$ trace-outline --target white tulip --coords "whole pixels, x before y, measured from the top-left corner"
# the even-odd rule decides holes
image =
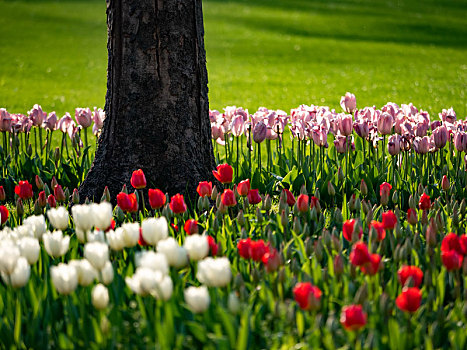
[[[22,225],[13,229],[13,230],[10,234],[11,239],[15,241],[17,241],[23,238],[24,237],[34,237],[34,230],[32,226],[28,225]]]
[[[167,239],[160,241],[157,246],[157,251],[165,255],[170,266],[177,267],[175,268],[180,268],[188,264],[188,255],[186,249],[178,245],[177,241],[172,237],[167,238]]]
[[[105,309],[108,305],[109,301],[109,296],[108,289],[102,284],[98,284],[93,288],[92,293],[92,303],[95,308],[99,310]]]
[[[107,261],[104,266],[102,270],[100,271],[99,280],[106,285],[110,284],[113,280],[114,276],[114,272],[112,264],[110,261]]]
[[[113,216],[111,204],[107,202],[103,202],[99,204],[94,203],[90,205],[91,207],[92,213],[94,216],[94,223],[95,227],[102,231],[107,230],[111,225],[112,216]]]
[[[100,242],[92,242],[86,244],[84,248],[84,256],[97,270],[101,270],[109,259],[109,249],[107,244]]]
[[[42,239],[42,235],[47,231],[47,227],[44,216],[43,215],[40,215],[36,216],[30,216],[25,219],[22,225],[26,225],[31,227],[35,237],[40,240]]]
[[[73,292],[76,288],[78,284],[78,274],[75,267],[71,265],[61,263],[57,266],[52,266],[50,270],[51,274],[52,281],[57,291],[61,294],[67,295]]]
[[[228,307],[229,311],[233,314],[237,314],[240,310],[240,302],[238,297],[235,292],[231,292],[229,295],[228,300]]]
[[[115,231],[111,230],[106,233],[106,237],[109,245],[112,250],[116,251],[120,251],[124,249],[125,247],[125,240],[124,242],[123,232],[124,232],[122,228],[117,228]]]
[[[37,238],[29,237],[24,237],[18,241],[18,245],[20,249],[21,255],[26,258],[29,264],[31,265],[37,262],[38,258],[39,258],[40,248],[39,242]]]
[[[158,242],[168,237],[168,224],[166,218],[164,216],[157,218],[148,218],[142,221],[142,235],[146,243],[150,245],[157,245]]]
[[[129,248],[133,247],[138,243],[139,237],[139,228],[140,228],[138,223],[126,223],[122,225],[123,233],[123,237],[125,244],[126,247]]]
[[[71,260],[69,264],[70,265],[75,267],[78,275],[78,284],[85,287],[88,286],[92,283],[97,279],[97,271],[87,259],[82,259],[80,260]]]
[[[173,291],[173,283],[169,276],[165,275],[159,271],[154,271],[153,269],[146,267],[138,267],[135,273],[132,277],[126,277],[125,281],[130,289],[135,293],[144,296],[149,294],[158,299],[164,300],[168,300],[171,296]]]
[[[53,227],[57,230],[64,230],[68,227],[69,219],[69,215],[67,209],[64,207],[59,207],[57,208],[52,208],[47,211],[47,215],[49,220]]]
[[[30,267],[26,258],[22,256],[18,258],[14,271],[9,275],[3,272],[1,274],[3,279],[6,284],[10,285],[15,288],[20,288],[26,285],[29,280],[30,274]]]
[[[17,261],[20,256],[20,250],[13,241],[9,240],[4,240],[6,241],[1,241],[0,246],[0,271],[8,275],[12,274],[16,267]]]
[[[231,271],[230,262],[227,257],[217,258],[213,258],[210,257],[198,262],[198,267],[196,276],[199,281],[204,284],[211,287],[223,287],[229,284],[232,276]]]
[[[81,231],[86,232],[91,229],[94,225],[94,214],[92,211],[91,205],[84,204],[80,205],[76,204],[71,209],[74,222],[76,228],[80,229]]]
[[[70,238],[68,235],[64,236],[63,235],[62,231],[58,230],[52,233],[48,231],[43,236],[43,240],[44,246],[46,250],[49,255],[55,258],[62,256],[68,251],[69,247]]]
[[[186,237],[185,241],[184,246],[188,253],[189,258],[196,261],[202,259],[208,255],[209,251],[209,246],[208,241],[206,236],[197,234],[193,234]]]
[[[206,286],[196,287],[191,287],[185,289],[184,294],[185,300],[191,310],[195,313],[200,313],[205,311],[208,309],[210,302],[210,297]]]
[[[136,253],[135,258],[135,263],[137,267],[147,267],[153,269],[153,270],[162,272],[164,274],[168,274],[169,268],[167,259],[165,255],[161,253],[156,253],[152,251],[144,251]]]
[[[106,241],[104,233],[104,231],[99,230],[95,230],[93,231],[87,231],[86,235],[87,241],[88,242],[98,242],[105,243]]]

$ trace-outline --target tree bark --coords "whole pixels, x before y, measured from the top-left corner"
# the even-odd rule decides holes
[[[182,193],[192,196],[199,181],[211,179],[215,164],[211,140],[208,99],[207,77],[202,8],[201,0],[107,0],[108,52],[108,77],[105,109],[106,117],[93,164],[79,191],[81,199],[99,200],[105,187],[109,187],[113,199],[125,183],[129,187],[131,175],[134,170],[141,168],[145,173],[149,188],[158,188],[171,194]]]

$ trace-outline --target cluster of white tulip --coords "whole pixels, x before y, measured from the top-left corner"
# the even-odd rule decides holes
[[[111,226],[112,214],[112,207],[110,203],[106,202],[98,203],[95,203],[79,205],[74,205],[72,208],[72,214],[75,225],[75,229],[78,240],[83,243],[86,241],[90,242],[99,241],[101,242],[105,240],[103,233],[106,230]],[[93,227],[95,228],[95,232],[90,232]]]

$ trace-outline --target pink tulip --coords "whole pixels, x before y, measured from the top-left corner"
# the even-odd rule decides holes
[[[413,142],[413,147],[416,152],[420,154],[424,154],[428,153],[430,145],[430,138],[427,136],[426,136],[422,138],[420,137],[416,137]]]
[[[216,122],[218,114],[219,116],[220,114],[220,112],[216,110],[209,110],[209,118],[211,123]]]
[[[233,119],[230,127],[231,129],[232,134],[236,137],[240,136],[244,133],[245,127],[245,123],[244,119],[242,115],[236,115]]]
[[[48,115],[44,112],[43,111],[40,105],[36,104],[32,107],[34,108],[28,112],[28,115],[29,117],[32,121],[34,126],[41,126],[43,121],[47,116]]]
[[[57,129],[61,130],[65,134],[68,130],[70,126],[74,124],[74,122],[72,118],[68,112],[66,112],[66,113],[58,122]]]
[[[454,124],[456,120],[456,113],[452,107],[451,108],[447,110],[445,109],[442,110],[442,113],[439,113],[439,118],[444,122],[446,122]]]
[[[53,112],[49,113],[48,117],[44,120],[42,126],[46,129],[53,131],[57,129],[57,123],[58,119],[54,110]]]
[[[433,130],[433,137],[436,147],[436,148],[440,149],[444,147],[445,147],[446,144],[448,139],[448,131],[445,125],[443,125]]]
[[[388,140],[388,150],[389,154],[393,156],[399,154],[401,149],[400,148],[401,140],[401,136],[398,134],[394,134],[390,136]]]
[[[398,113],[400,109],[398,105],[394,103],[390,102],[389,101],[386,105],[381,108],[381,112],[390,114],[394,119]]]
[[[402,110],[405,115],[409,117],[414,116],[418,113],[418,109],[411,103],[407,104],[409,105],[402,104],[401,107]]]
[[[345,136],[349,136],[352,132],[352,125],[353,119],[352,121],[352,116],[347,114],[339,114],[338,116],[339,130],[341,134]]]
[[[92,120],[93,120],[95,125],[98,130],[103,128],[103,123],[105,119],[105,112],[100,108],[98,108],[94,107],[94,110],[92,114]]]
[[[340,104],[343,110],[347,113],[353,113],[356,109],[356,99],[355,95],[349,92],[348,92],[344,95],[346,96],[341,97]]]
[[[334,144],[336,149],[338,153],[345,153],[346,149],[346,142],[347,136],[343,136],[338,134],[338,135],[335,136]]]
[[[458,131],[458,132],[454,134],[454,143],[455,147],[458,152],[463,152],[461,151],[467,152],[467,135],[466,133],[462,131]]]
[[[394,120],[393,116],[387,113],[383,113],[379,118],[377,121],[377,128],[379,133],[383,135],[386,135],[391,134],[392,129],[394,121]]]
[[[355,122],[353,127],[358,136],[365,139],[368,138],[369,132],[369,125],[368,121],[361,119]]]
[[[263,121],[259,121],[255,126],[253,130],[253,141],[257,143],[260,143],[264,141],[266,137],[267,129],[266,125]]]
[[[267,127],[266,135],[266,139],[269,140],[274,140],[278,138],[278,134],[275,132],[274,131],[271,127]]]
[[[81,127],[85,129],[89,127],[91,125],[92,121],[92,113],[90,109],[91,108],[76,108],[75,111],[75,118],[77,122]]]
[[[317,126],[314,126],[312,130],[312,139],[315,144],[320,147],[328,147],[327,138],[327,132],[321,128]]]
[[[12,119],[10,115],[6,109],[2,108],[0,110],[0,131],[4,131],[3,132],[7,131],[11,131],[12,121]]]

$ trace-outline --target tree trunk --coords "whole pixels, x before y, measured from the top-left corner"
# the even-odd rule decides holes
[[[199,181],[211,179],[215,164],[212,147],[209,117],[207,78],[202,8],[201,0],[107,0],[108,50],[108,77],[105,109],[106,117],[93,164],[79,191],[81,199],[99,200],[105,187],[108,186],[113,200],[124,184],[130,186],[131,173],[138,168],[144,169],[149,188],[159,188],[165,192],[193,195]]]

